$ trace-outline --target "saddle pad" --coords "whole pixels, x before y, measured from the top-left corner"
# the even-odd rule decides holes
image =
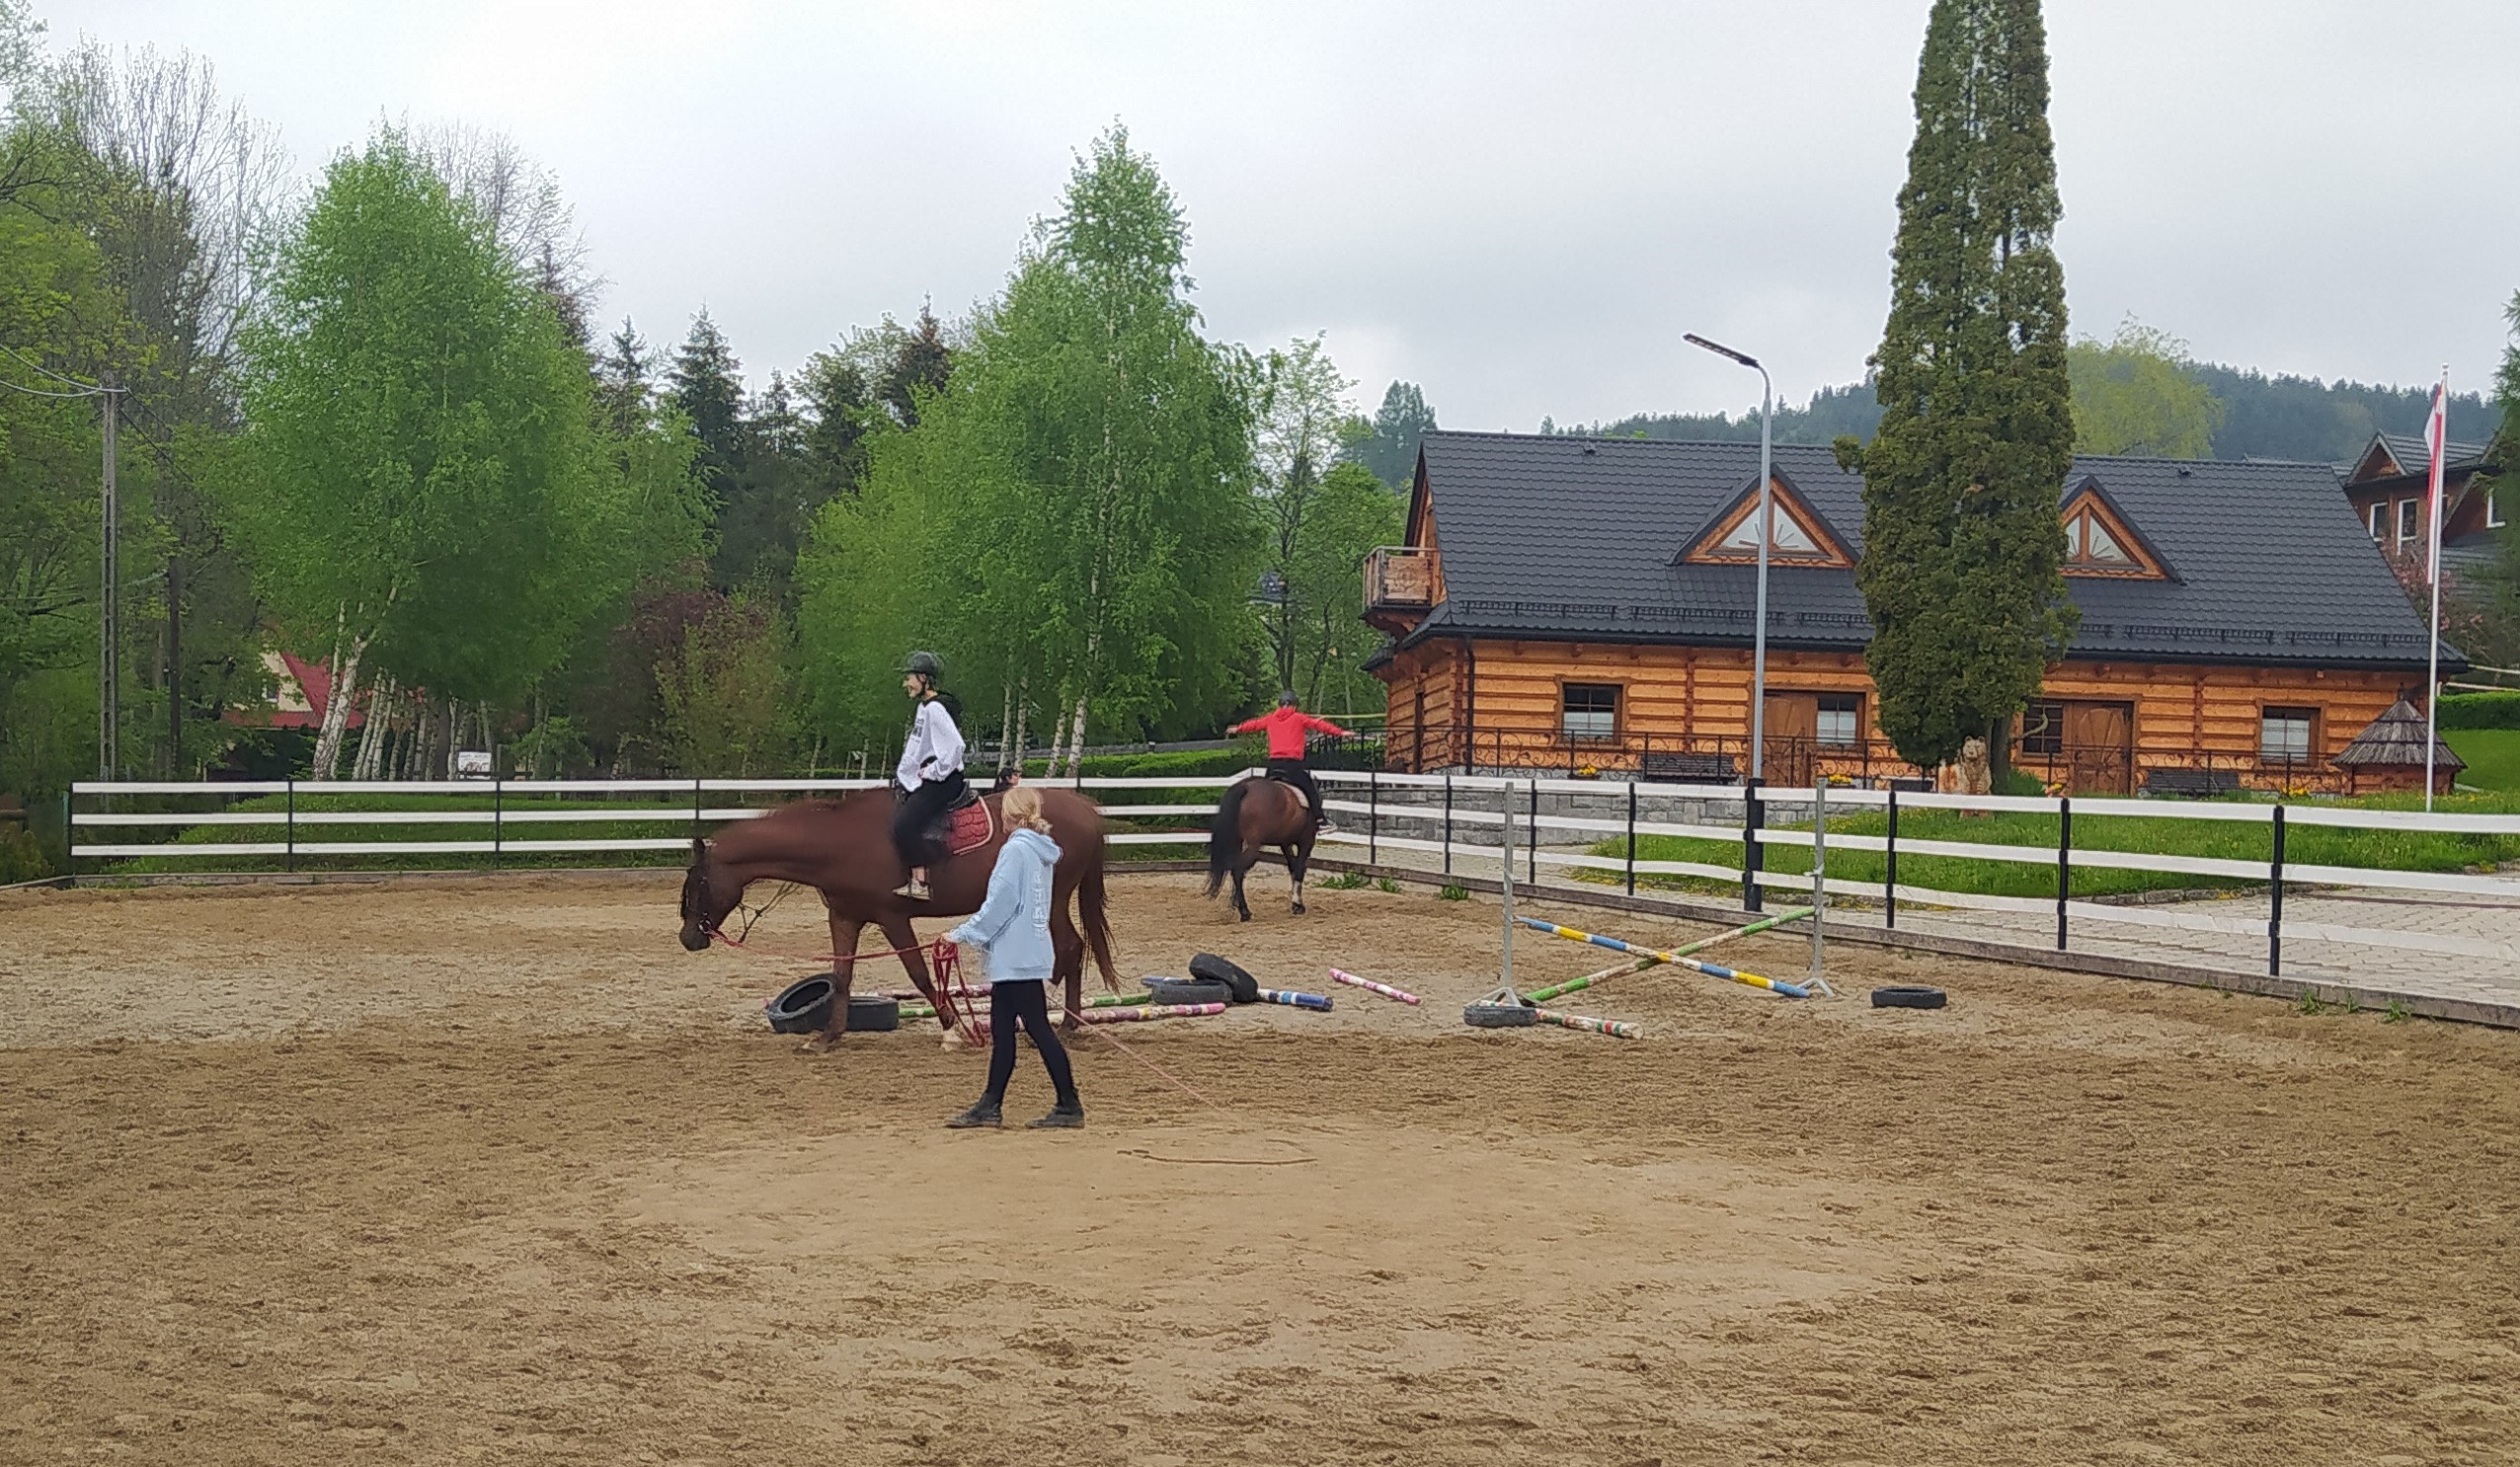
[[[1309,810],[1312,804],[1306,797],[1302,787],[1290,780],[1274,774],[1265,776],[1270,782],[1281,785],[1291,791],[1298,798],[1299,804]]]
[[[995,834],[995,814],[992,807],[986,800],[980,800],[949,812],[946,821],[947,856],[958,856],[988,844]]]

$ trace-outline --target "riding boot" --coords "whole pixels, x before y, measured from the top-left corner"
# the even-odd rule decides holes
[[[1079,1098],[1071,1094],[1058,1100],[1051,1112],[1040,1119],[1028,1123],[1028,1128],[1082,1128],[1084,1124],[1084,1111]]]
[[[1002,1126],[1002,1112],[1000,1100],[985,1097],[947,1122],[948,1128],[973,1128],[987,1127],[994,1128]]]
[[[914,872],[902,887],[895,888],[894,894],[910,900],[923,901],[930,899],[931,894],[927,883],[921,875]]]

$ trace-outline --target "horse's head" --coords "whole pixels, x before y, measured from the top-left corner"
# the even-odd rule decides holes
[[[687,870],[680,899],[681,928],[680,941],[687,951],[696,953],[707,949],[727,916],[733,911],[741,896],[741,887],[730,882],[711,883],[713,857],[707,842],[695,836],[692,843],[692,860]]]

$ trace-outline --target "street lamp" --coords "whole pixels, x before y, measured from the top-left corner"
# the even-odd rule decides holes
[[[1772,514],[1771,481],[1772,391],[1769,373],[1758,359],[1693,334],[1686,334],[1683,340],[1760,372],[1763,384],[1762,426],[1759,477],[1758,540],[1754,636],[1754,685],[1751,718],[1751,758],[1749,776],[1755,784],[1764,774],[1764,718],[1768,586]]]

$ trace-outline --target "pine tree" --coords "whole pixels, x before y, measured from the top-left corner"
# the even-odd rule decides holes
[[[1355,440],[1342,455],[1343,460],[1360,463],[1392,489],[1405,491],[1413,478],[1422,433],[1437,426],[1436,417],[1416,384],[1395,380],[1389,384],[1372,424],[1372,435]]]
[[[1865,554],[1857,576],[1875,629],[1866,659],[1879,693],[1878,724],[1906,758],[1929,767],[1950,761],[1968,737],[1982,734],[2000,761],[2011,718],[2029,701],[2074,629],[2060,572],[2064,546],[2058,504],[2074,442],[2062,270],[2050,243],[2061,210],[2047,117],[2047,62],[2038,0],[1935,0],[1914,92],[1917,123],[1894,253],[1893,299],[1874,366],[1884,418],[1869,445],[1838,439],[1840,459],[1865,475]]]
[[[878,385],[878,396],[891,405],[904,426],[917,426],[917,397],[942,392],[949,379],[952,365],[951,350],[943,339],[940,323],[924,303],[914,329],[901,340]]]
[[[739,359],[705,308],[697,315],[669,374],[673,402],[688,419],[700,444],[699,467],[714,489],[718,480],[741,464],[744,394]]]

